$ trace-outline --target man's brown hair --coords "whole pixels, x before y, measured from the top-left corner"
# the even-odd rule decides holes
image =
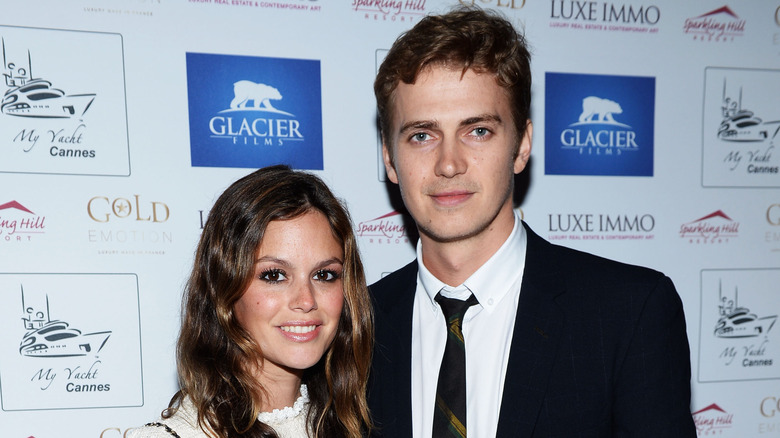
[[[393,103],[394,93],[399,83],[413,84],[424,69],[434,67],[468,70],[495,75],[497,83],[506,91],[509,98],[518,140],[524,135],[530,110],[530,93],[531,85],[530,56],[524,36],[515,30],[511,23],[494,11],[468,7],[463,7],[442,15],[431,15],[424,18],[410,30],[400,36],[393,45],[380,67],[374,85],[382,140],[393,157],[390,128],[393,122]]]

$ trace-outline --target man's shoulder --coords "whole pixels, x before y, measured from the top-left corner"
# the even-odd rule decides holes
[[[406,265],[384,276],[379,280],[369,286],[372,291],[382,291],[388,289],[388,288],[395,289],[399,287],[407,286],[413,281],[416,285],[417,269],[417,260],[415,259]]]
[[[384,307],[384,305],[400,300],[405,296],[413,296],[416,289],[417,275],[418,268],[416,259],[406,265],[384,276],[379,280],[369,286],[369,290],[374,301],[375,306]]]

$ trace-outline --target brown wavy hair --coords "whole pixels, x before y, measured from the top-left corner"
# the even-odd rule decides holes
[[[509,97],[518,140],[523,137],[530,112],[531,88],[530,53],[524,36],[516,31],[510,22],[497,12],[473,7],[460,7],[442,15],[430,15],[423,18],[410,30],[400,35],[389,51],[381,65],[374,83],[374,89],[377,105],[379,124],[383,142],[392,158],[392,137],[390,129],[393,122],[394,93],[399,83],[414,84],[420,73],[429,67],[443,67],[455,69],[462,69],[463,73],[470,69],[478,73],[494,74],[498,83],[506,92]]]
[[[253,376],[251,369],[263,364],[263,353],[248,332],[240,326],[233,308],[252,280],[256,254],[267,226],[271,221],[292,219],[310,211],[319,211],[327,218],[334,236],[342,246],[344,254],[343,276],[344,304],[334,341],[317,364],[304,372],[303,381],[308,387],[310,406],[307,418],[311,437],[359,437],[371,427],[365,394],[373,339],[373,319],[362,265],[348,212],[319,177],[280,165],[260,169],[236,181],[219,197],[211,210],[196,251],[193,269],[183,297],[183,317],[177,348],[177,361],[180,387],[162,417],[171,417],[186,396],[196,407],[201,428],[221,438],[246,437],[277,437],[273,429],[257,420],[265,390]]]

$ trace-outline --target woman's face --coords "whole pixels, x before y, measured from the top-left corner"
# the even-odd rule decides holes
[[[332,343],[336,333],[344,301],[342,279],[344,255],[341,244],[337,241],[325,216],[316,209],[292,219],[271,221],[268,225],[256,254],[254,278],[235,306],[235,314],[242,327],[249,332],[260,348],[265,359],[261,374],[271,376],[287,373],[300,375],[302,371],[316,364]]]

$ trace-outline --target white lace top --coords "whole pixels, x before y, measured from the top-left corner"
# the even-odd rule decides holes
[[[177,411],[171,418],[158,420],[159,421],[128,431],[127,438],[169,438],[173,437],[186,438],[204,438],[209,436],[197,425],[197,414],[193,405],[189,398],[185,398]],[[287,407],[269,412],[259,413],[258,420],[272,427],[280,438],[309,438],[306,425],[306,417],[308,412],[309,402],[308,393],[306,385],[302,384],[300,390],[301,394],[292,407]]]
[[[302,384],[300,390],[300,396],[295,402],[292,407],[286,407],[282,409],[276,409],[271,412],[264,412],[259,414],[258,420],[272,427],[276,432],[280,438],[308,438],[306,426],[306,418],[308,411],[309,402],[308,391],[306,385]]]

